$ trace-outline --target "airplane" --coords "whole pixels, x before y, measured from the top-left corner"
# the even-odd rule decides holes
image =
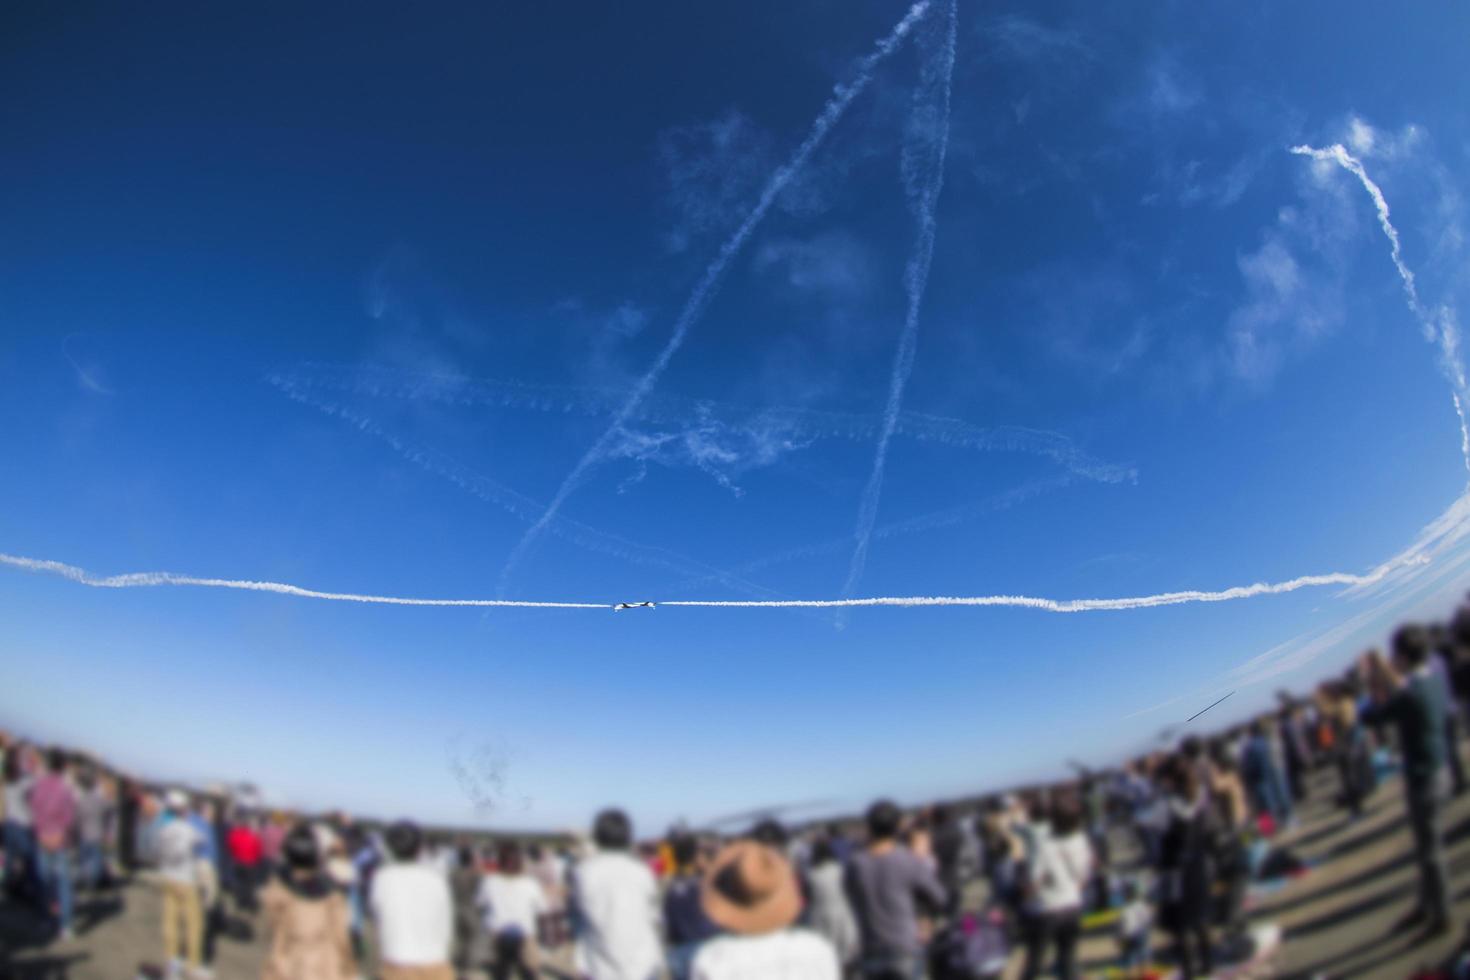
[[[656,603],[652,601],[644,601],[640,602],[622,602],[618,603],[614,606],[614,610],[618,611],[637,608],[656,608]]]

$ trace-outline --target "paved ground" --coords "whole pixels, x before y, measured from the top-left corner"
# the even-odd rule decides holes
[[[1352,824],[1330,804],[1331,778],[1302,810],[1302,825],[1287,841],[1302,857],[1322,862],[1310,874],[1261,899],[1253,911],[1257,921],[1276,921],[1284,930],[1285,942],[1273,966],[1274,976],[1406,978],[1423,966],[1443,963],[1458,945],[1458,935],[1422,945],[1412,935],[1394,935],[1392,924],[1411,907],[1416,880],[1398,780],[1379,788],[1362,820]],[[138,880],[112,898],[81,901],[77,939],[54,943],[26,912],[0,903],[0,980],[130,980],[143,962],[159,962],[159,902],[155,889]],[[1470,796],[1450,803],[1445,821],[1451,882],[1458,922],[1470,924]],[[220,980],[257,978],[264,939],[257,934],[252,942],[221,938],[214,972]],[[1086,972],[1096,975],[1111,964],[1116,946],[1106,929],[1088,934],[1080,952]],[[1019,955],[1006,974],[1019,976]]]

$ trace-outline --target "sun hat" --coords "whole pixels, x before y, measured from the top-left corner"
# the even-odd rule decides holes
[[[753,935],[776,931],[793,923],[801,911],[802,900],[796,876],[787,860],[772,848],[754,841],[738,841],[727,846],[716,856],[705,876],[701,891],[701,906],[714,923],[735,933]]]
[[[181,789],[171,789],[166,792],[164,801],[167,809],[179,811],[188,809],[188,797]]]

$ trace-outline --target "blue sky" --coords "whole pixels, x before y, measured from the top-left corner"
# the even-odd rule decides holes
[[[174,9],[147,18],[88,8],[7,10],[0,70],[0,460],[0,551],[111,573],[161,571],[392,596],[574,600],[832,598],[843,596],[909,298],[905,285],[942,136],[945,151],[913,361],[887,454],[870,551],[850,594],[1121,597],[1371,571],[1395,556],[1426,557],[1362,588],[1321,587],[1231,602],[1064,615],[1021,609],[543,611],[367,606],[201,588],[91,589],[58,577],[0,568],[1,717],[10,727],[87,744],[160,776],[251,777],[292,802],[506,825],[580,825],[599,804],[623,802],[649,827],[771,803],[950,793],[1118,756],[1232,688],[1220,722],[1341,663],[1404,614],[1445,609],[1464,588],[1465,474],[1444,339],[1470,303],[1465,194],[1470,150],[1464,9],[1310,4],[1241,7],[957,4],[952,75],[943,70],[949,6],[926,9],[739,245],[648,397],[630,404],[695,288],[833,96],[909,9],[886,3],[604,6],[574,16],[530,6],[360,11]],[[1367,191],[1346,169],[1287,152],[1341,143],[1382,189],[1421,303],[1411,310]],[[519,561],[509,560],[589,447],[605,446]]]

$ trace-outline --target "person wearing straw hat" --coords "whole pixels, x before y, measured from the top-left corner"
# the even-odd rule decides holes
[[[701,903],[708,918],[727,933],[706,942],[695,956],[691,972],[692,980],[838,980],[841,974],[837,956],[829,942],[810,930],[791,927],[802,910],[801,890],[792,867],[785,858],[769,846],[746,839],[729,845],[712,862],[702,884]]]

